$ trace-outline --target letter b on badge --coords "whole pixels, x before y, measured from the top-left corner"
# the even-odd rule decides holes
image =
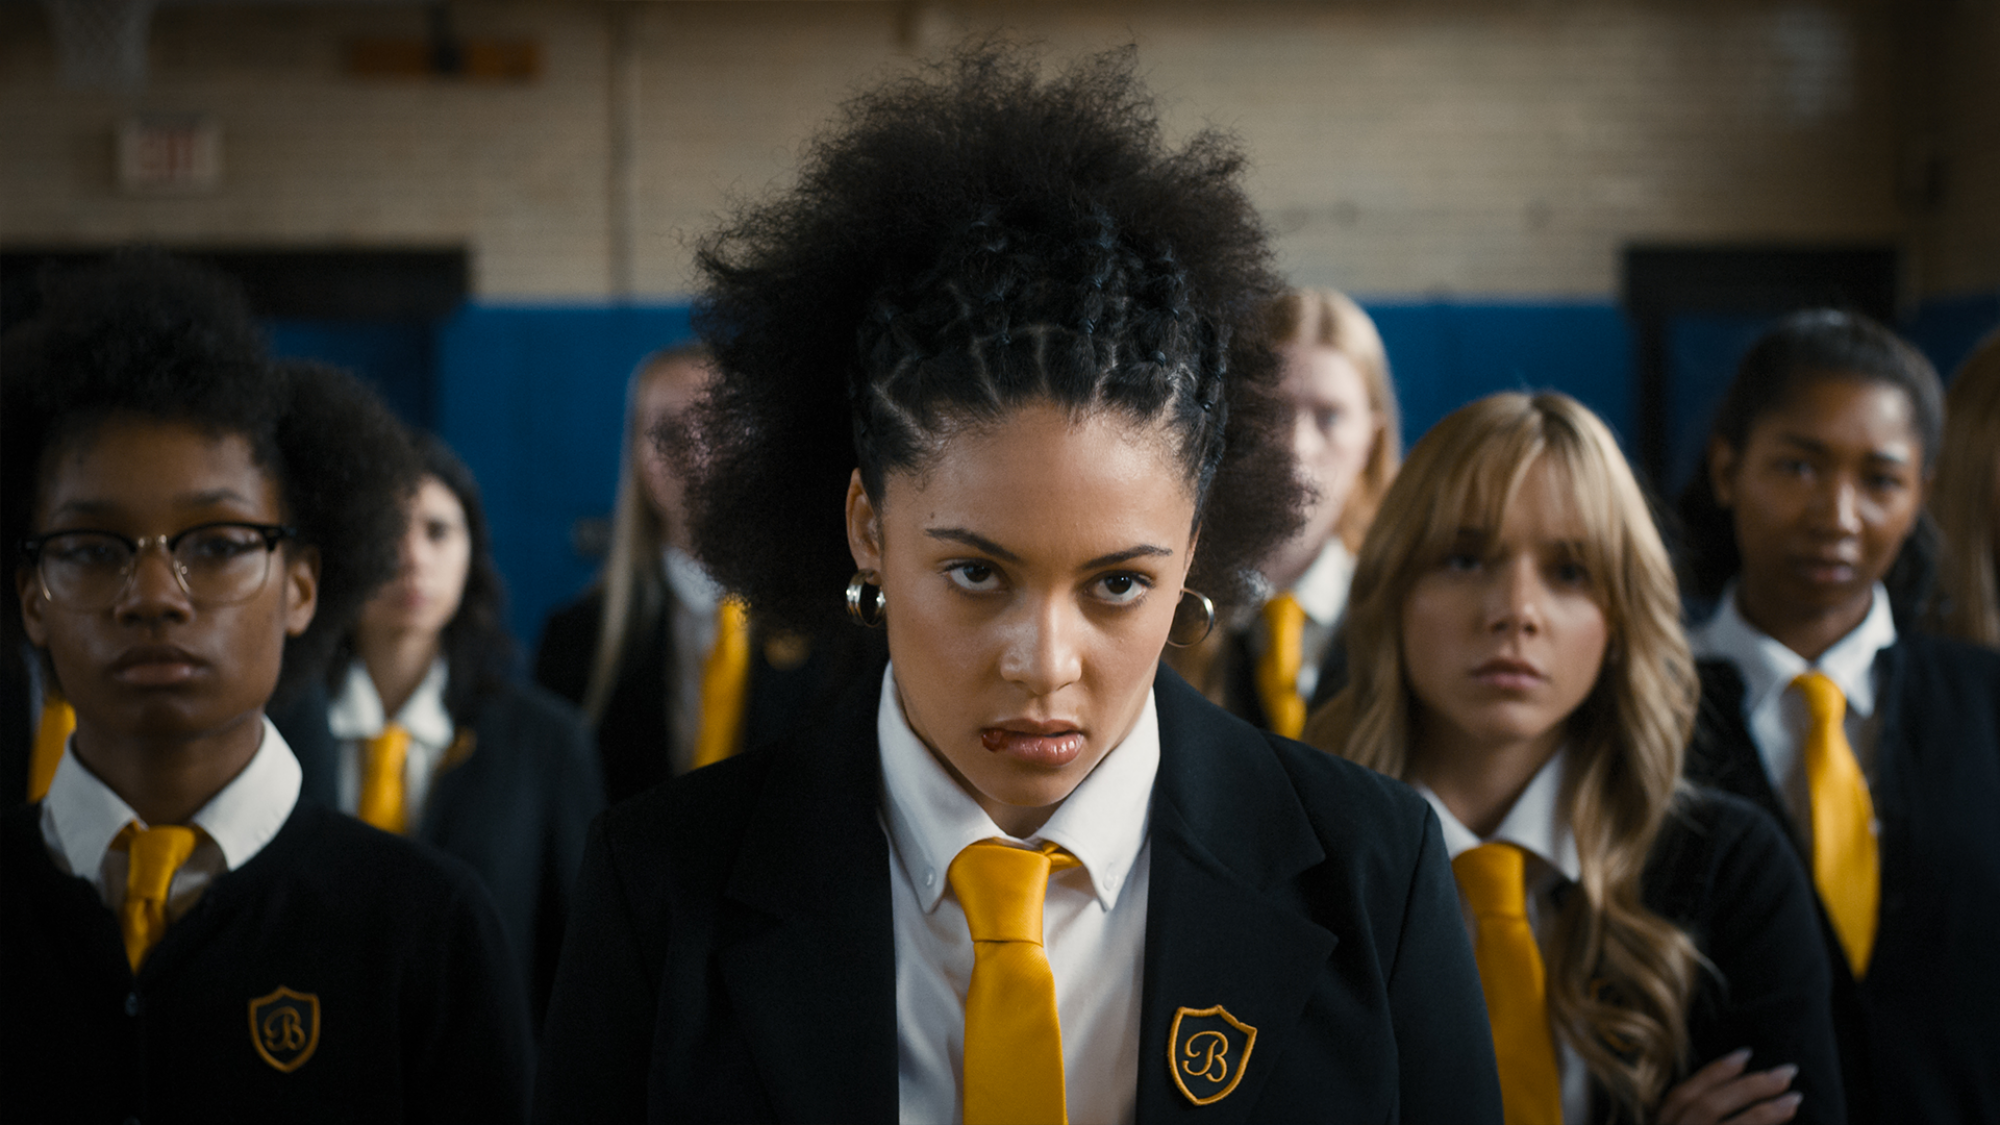
[[[283,1073],[295,1071],[309,1059],[316,1049],[320,1030],[320,1012],[318,996],[281,987],[268,995],[252,1000],[249,1006],[251,1040],[256,1052],[271,1066]]]
[[[1240,1021],[1219,1005],[1203,1009],[1178,1008],[1169,1034],[1169,1067],[1177,1087],[1197,1107],[1221,1100],[1234,1090],[1242,1078],[1256,1040],[1257,1029]]]

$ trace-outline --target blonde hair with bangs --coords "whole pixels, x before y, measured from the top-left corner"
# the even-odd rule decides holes
[[[1989,334],[1960,368],[1946,394],[1945,420],[1930,508],[1943,534],[1944,546],[1938,563],[1944,601],[1935,615],[1937,627],[1945,634],[1991,647],[2000,647],[2000,580],[1996,580],[1996,566],[2000,566],[2000,526],[1994,526],[1994,512],[2000,505],[2000,472],[1996,472],[1995,440],[2000,434],[2000,330]]]
[[[1683,753],[1694,723],[1698,693],[1692,658],[1679,623],[1679,599],[1673,569],[1642,492],[1607,426],[1568,395],[1505,393],[1474,402],[1449,415],[1416,445],[1359,552],[1346,618],[1351,681],[1306,725],[1304,740],[1394,777],[1412,777],[1411,744],[1419,702],[1411,692],[1400,628],[1404,606],[1416,581],[1455,547],[1466,528],[1494,535],[1526,474],[1540,461],[1563,478],[1585,531],[1582,554],[1608,625],[1607,653],[1596,686],[1566,722],[1566,768],[1559,801],[1577,845],[1581,880],[1557,916],[1549,947],[1548,1006],[1552,1026],[1629,1115],[1644,1122],[1685,1060],[1687,1010],[1702,957],[1686,934],[1642,905],[1641,879],[1650,850],[1679,790]]]
[[[1344,505],[1336,530],[1349,550],[1358,550],[1401,462],[1400,413],[1385,348],[1373,320],[1352,299],[1337,291],[1318,289],[1292,289],[1272,304],[1269,326],[1273,346],[1327,347],[1345,356],[1360,373],[1379,426],[1369,454]]]

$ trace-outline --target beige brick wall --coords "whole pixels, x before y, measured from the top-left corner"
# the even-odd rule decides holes
[[[2000,286],[2000,21],[1994,0],[1347,0],[1343,2],[1013,3],[601,3],[590,0],[478,0],[453,6],[462,33],[537,37],[547,63],[541,80],[521,87],[357,80],[341,72],[341,44],[354,34],[420,34],[421,11],[397,5],[168,5],[154,20],[151,82],[136,98],[63,90],[38,6],[0,5],[0,242],[93,244],[131,238],[240,245],[469,245],[479,294],[495,298],[603,298],[629,276],[639,296],[676,296],[688,288],[688,238],[711,223],[731,192],[757,194],[784,176],[808,132],[853,85],[967,32],[1011,26],[1063,56],[1132,39],[1177,133],[1210,121],[1240,130],[1256,162],[1251,188],[1272,222],[1283,263],[1296,279],[1381,295],[1601,297],[1616,291],[1617,249],[1629,240],[1896,241],[1912,248],[1920,292]],[[214,112],[225,127],[225,186],[200,199],[142,199],[119,196],[111,179],[110,128],[132,109]],[[1940,154],[1947,190],[1928,210],[1899,191],[1918,150]],[[630,176],[618,177],[620,121],[629,121]],[[629,267],[612,251],[629,226]],[[635,114],[614,111],[636,89]]]

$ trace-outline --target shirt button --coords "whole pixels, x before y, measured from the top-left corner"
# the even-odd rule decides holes
[[[139,1015],[141,1008],[141,1001],[139,996],[136,992],[128,993],[125,1003],[125,1012],[128,1016],[135,1017]]]
[[[934,885],[936,878],[935,869],[927,869],[924,876],[924,884],[927,888]]]

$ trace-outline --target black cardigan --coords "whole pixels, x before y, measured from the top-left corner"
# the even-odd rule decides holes
[[[1501,1120],[1488,1021],[1435,816],[1407,787],[1307,747],[1253,730],[1163,669],[1155,685],[1162,748],[1150,816],[1151,867],[1140,1015],[1138,1118],[1145,1121],[1346,1120],[1476,1123]],[[863,691],[836,724],[688,775],[603,815],[595,830],[544,1038],[534,1114],[541,1120],[891,1121],[899,1112],[890,852],[879,818],[879,759],[873,730],[879,689]],[[1219,1005],[1258,1031],[1254,1051],[1232,1092],[1198,1107],[1172,1083],[1169,1035],[1177,1011]]]
[[[2000,653],[1907,630],[1876,659],[1880,739],[1871,791],[1880,828],[1882,891],[1877,938],[1866,979],[1855,981],[1823,916],[1820,932],[1832,966],[1834,1023],[1841,1050],[1851,1120],[1858,1122],[2000,1122],[2000,822]],[[1743,678],[1727,660],[1701,661],[1702,707],[1687,766],[1692,780],[1740,794],[1789,826],[1790,817],[1769,781],[1746,721]]]
[[[436,776],[421,821],[410,834],[464,861],[481,877],[497,909],[522,989],[537,1028],[545,1012],[589,824],[603,804],[596,758],[579,716],[566,704],[533,685],[502,681],[478,698],[472,742]],[[339,748],[327,725],[325,692],[317,688],[273,718],[304,768],[304,795],[329,807],[336,807]]]
[[[0,1082],[0,1118],[9,1121],[509,1121],[525,1115],[530,1047],[525,1006],[510,981],[505,942],[491,903],[472,873],[450,859],[302,800],[275,838],[249,862],[217,879],[188,913],[168,929],[135,978],[128,967],[118,921],[86,880],[58,871],[39,832],[40,804],[15,807],[0,821]],[[264,1017],[281,1019],[270,1060],[255,1039],[260,1000]],[[293,1005],[290,1017],[271,1006]]]
[[[1674,806],[1652,848],[1641,883],[1642,900],[1649,909],[1684,929],[1709,963],[1700,974],[1688,1015],[1689,1055],[1673,1082],[1742,1047],[1752,1048],[1751,1069],[1761,1070],[1790,1062],[1800,1069],[1789,1089],[1804,1094],[1795,1125],[1837,1125],[1847,1118],[1830,1009],[1831,971],[1819,937],[1816,905],[1809,880],[1776,822],[1747,801],[1721,792],[1696,790]],[[1608,1100],[1598,1097],[1596,1119],[1613,1120]]]

